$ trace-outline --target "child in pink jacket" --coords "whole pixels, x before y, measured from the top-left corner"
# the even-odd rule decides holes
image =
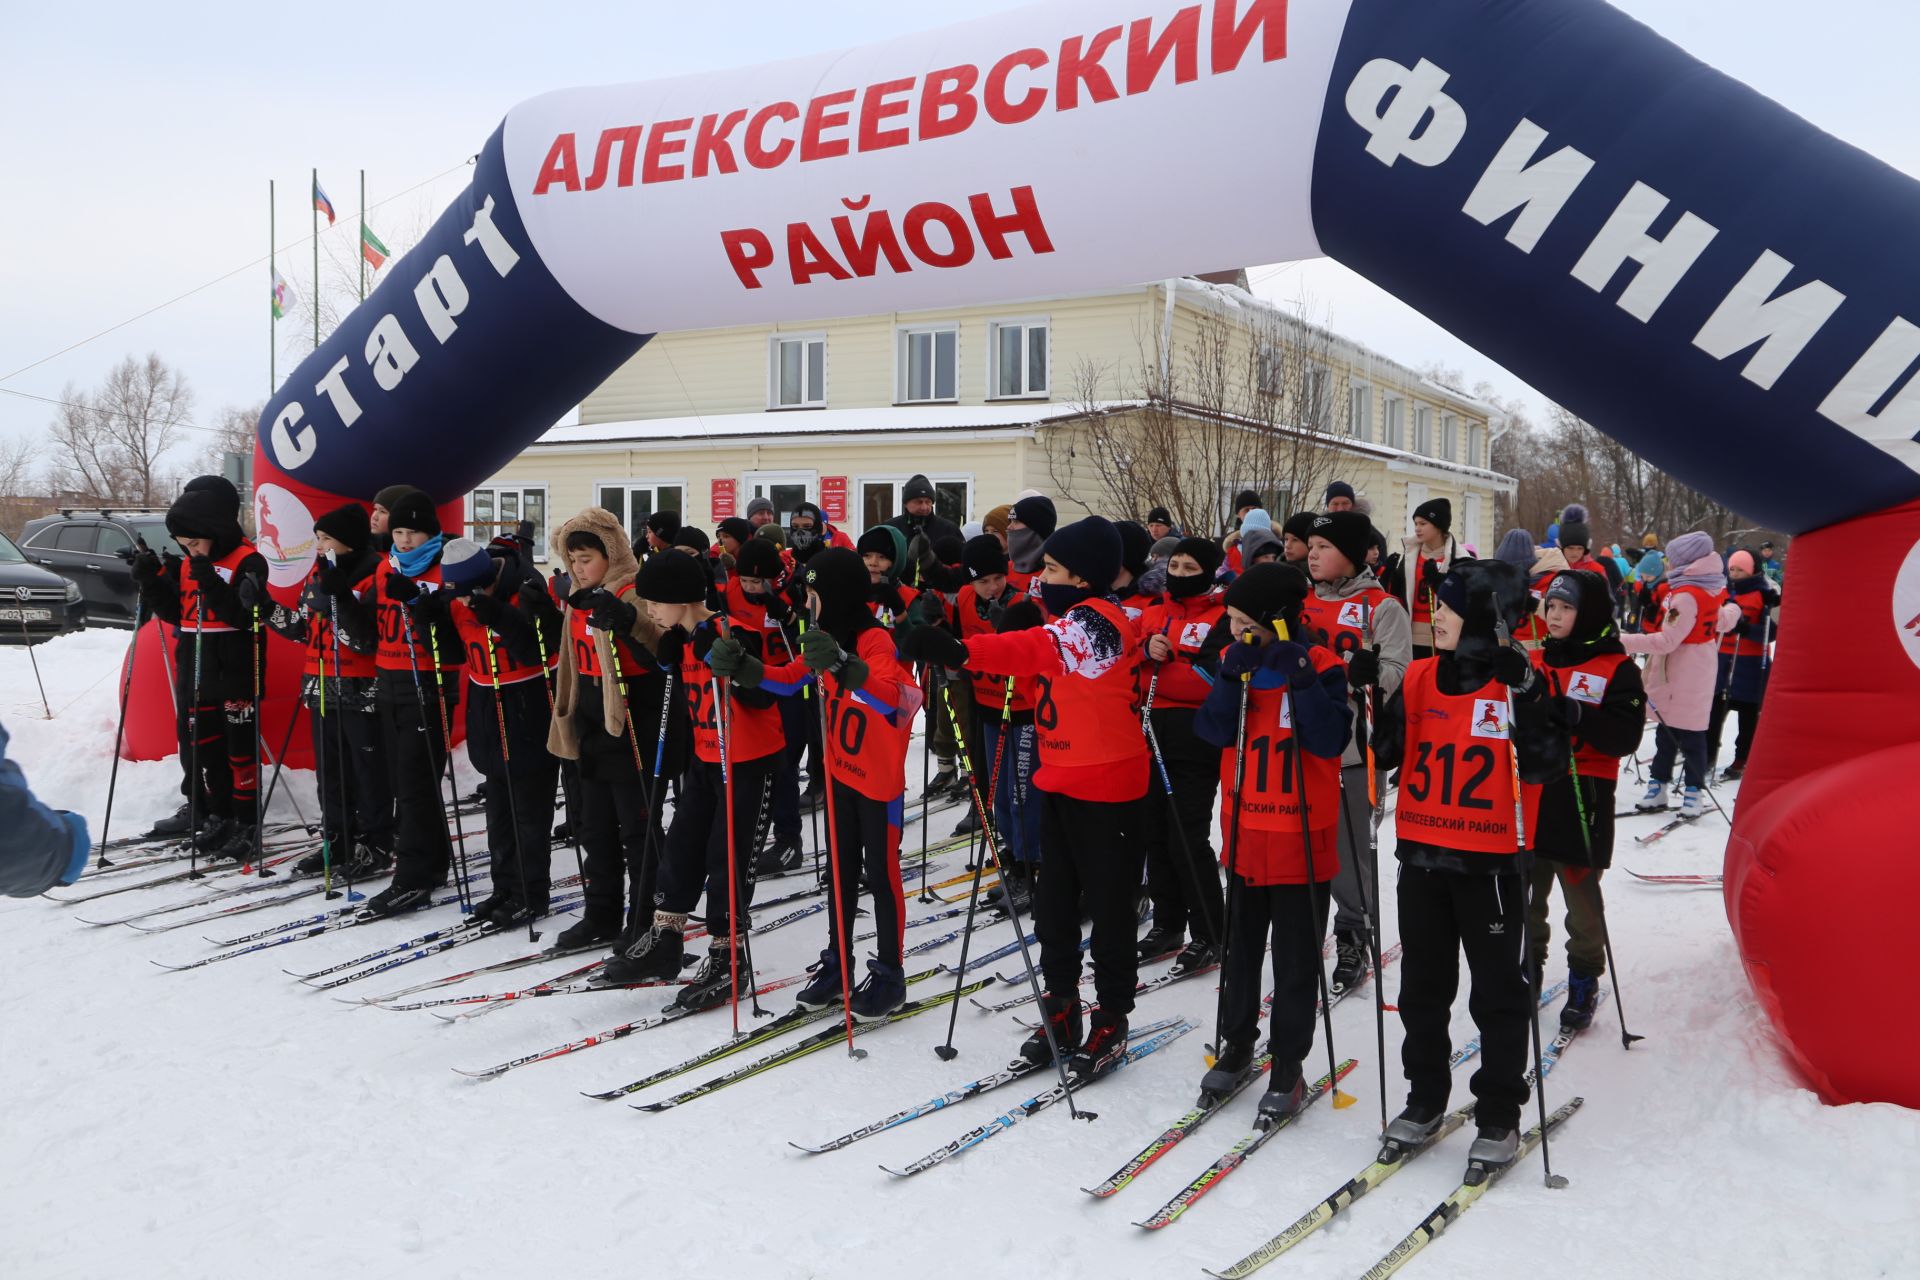
[[[1656,743],[1647,792],[1635,805],[1642,812],[1666,810],[1676,754],[1685,760],[1681,817],[1696,818],[1702,814],[1702,794],[1707,766],[1707,737],[1717,673],[1719,637],[1737,622],[1740,608],[1729,600],[1724,566],[1709,534],[1698,530],[1674,538],[1667,549],[1669,590],[1659,631],[1647,634],[1622,633],[1621,640],[1627,654],[1651,656],[1643,677],[1649,705],[1657,720]]]

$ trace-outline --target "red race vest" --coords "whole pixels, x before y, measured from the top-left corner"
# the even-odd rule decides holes
[[[464,646],[468,678],[474,685],[490,688],[497,682],[501,686],[533,678],[544,676],[544,669],[537,665],[517,664],[497,635],[475,618],[468,602],[463,599],[454,601],[450,610],[451,618]]]
[[[389,559],[383,558],[377,563],[372,575],[355,590],[371,606],[377,626],[376,667],[381,670],[430,672],[434,668],[430,639],[419,626],[412,626],[406,605],[387,596],[384,584],[396,573]],[[437,563],[415,580],[422,591],[439,590],[442,582],[442,567]],[[439,654],[442,665],[457,665],[462,654]],[[412,635],[414,647],[409,649],[408,634]]]
[[[1687,645],[1713,643],[1719,638],[1716,630],[1718,609],[1727,600],[1726,592],[1710,593],[1698,586],[1681,586],[1673,589],[1673,594],[1684,594],[1692,597],[1696,605],[1696,622],[1682,642]],[[1669,605],[1669,616],[1674,612],[1673,607]]]
[[[1454,850],[1500,854],[1515,854],[1514,805],[1505,688],[1494,681],[1469,694],[1449,696],[1437,689],[1438,658],[1412,661],[1401,686],[1407,729],[1396,815],[1398,838]],[[1521,784],[1528,843],[1535,832],[1541,788],[1538,784]]]
[[[603,671],[596,641],[597,630],[587,625],[590,611],[567,607],[567,642],[572,648],[578,675],[601,679],[608,678],[612,673]],[[618,648],[622,674],[630,678],[639,670],[642,659],[638,648],[630,637],[613,636],[612,641]],[[635,586],[630,582],[615,593],[638,608],[645,608],[634,596]]]
[[[1234,751],[1223,749],[1220,763],[1222,862],[1232,857],[1235,871],[1254,884],[1306,883],[1305,847],[1301,839],[1302,823],[1301,789],[1296,785],[1294,761],[1304,775],[1307,829],[1313,837],[1314,872],[1322,882],[1338,872],[1337,843],[1333,836],[1340,805],[1340,758],[1324,759],[1293,748],[1288,694],[1284,688],[1251,689],[1247,713],[1243,803],[1239,806],[1240,842],[1234,849],[1232,826],[1235,814]],[[1316,673],[1343,666],[1329,648],[1315,644],[1308,649]]]
[[[308,613],[305,674],[317,677],[335,675],[334,649],[338,646],[338,675],[343,678],[370,678],[377,672],[373,655],[359,653],[339,642],[333,625],[330,608]],[[309,581],[317,576],[321,566],[317,566]]]
[[[972,584],[967,584],[959,593],[955,608],[962,640],[994,633],[991,620],[980,616],[977,592]],[[973,687],[976,704],[996,719],[1007,701],[1008,677],[968,672]],[[1027,712],[1033,709],[1033,682],[1029,679],[1013,679],[1012,711]]]
[[[1541,612],[1546,590],[1559,571],[1555,570],[1540,575],[1531,583],[1530,591],[1533,607],[1524,623],[1513,631],[1513,638],[1527,644],[1538,644],[1547,638],[1547,632]]]
[[[720,762],[718,687],[713,673],[704,661],[694,657],[694,641],[702,630],[713,631],[719,618],[711,618],[699,624],[683,650],[679,674],[689,706],[696,756],[707,764]],[[782,750],[786,743],[778,706],[750,707],[733,698],[729,723],[728,760],[734,763],[757,760]],[[737,620],[727,620],[730,626],[745,626]]]
[[[890,716],[862,699],[859,691],[848,693],[832,673],[821,676],[827,712],[826,756],[831,777],[862,795],[879,801],[898,801],[905,791],[905,763],[914,715],[922,700],[911,673],[898,662],[892,640],[883,629],[866,629],[855,645],[856,655],[868,664],[870,674],[862,688],[897,708]],[[945,715],[944,708],[936,708],[933,713]]]
[[[1670,591],[1670,585],[1661,579],[1652,586],[1649,606],[1643,610],[1641,618],[1641,629],[1643,633],[1651,634],[1659,631],[1666,611],[1666,601]]]
[[[1417,552],[1410,580],[1413,603],[1411,611],[1412,620],[1417,623],[1431,623],[1432,594],[1424,585],[1424,567],[1432,558]]]
[[[1040,764],[1074,768],[1134,761],[1148,754],[1140,722],[1137,674],[1142,651],[1133,626],[1118,604],[1108,599],[1092,599],[1075,606],[1065,616],[1046,625],[1060,648],[1066,670],[1059,675],[1035,676],[1037,741]],[[1108,625],[1100,626],[1084,614],[1093,612]]]
[[[1554,695],[1568,697],[1587,706],[1599,707],[1619,667],[1632,659],[1626,654],[1602,654],[1575,666],[1556,668],[1547,666],[1542,652],[1533,654],[1534,665],[1547,679]],[[1574,758],[1579,776],[1611,780],[1617,779],[1620,759],[1576,742]]]
[[[1172,646],[1175,655],[1158,665],[1154,707],[1199,708],[1212,686],[1196,672],[1193,664],[1208,636],[1225,613],[1221,592],[1211,590],[1205,594],[1183,600],[1160,599],[1146,608],[1135,624],[1142,641],[1143,677],[1150,677],[1156,673],[1146,650],[1146,641],[1155,634],[1164,636]]]
[[[1343,661],[1356,651],[1372,644],[1371,618],[1382,603],[1395,598],[1376,585],[1346,599],[1322,599],[1316,594],[1309,594],[1302,604],[1302,620],[1304,628],[1318,635],[1321,643],[1334,651]]]
[[[222,620],[203,605],[199,585],[193,578],[187,564],[181,563],[178,576],[181,604],[181,630],[187,632],[199,631],[209,634],[233,632],[240,629]],[[254,545],[243,539],[233,550],[213,562],[213,569],[222,582],[231,583],[239,564],[255,552]]]
[[[1731,630],[1720,638],[1719,652],[1740,657],[1757,657],[1763,654],[1765,628],[1761,618],[1765,612],[1765,592],[1761,589],[1738,594],[1731,597],[1740,608],[1743,621],[1748,625],[1747,635],[1739,635]]]

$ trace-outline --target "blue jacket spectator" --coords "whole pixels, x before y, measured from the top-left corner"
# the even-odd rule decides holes
[[[76,814],[50,809],[32,795],[22,769],[6,756],[10,736],[0,724],[0,892],[15,897],[33,897],[58,884],[74,884],[86,868],[91,843],[84,818]]]

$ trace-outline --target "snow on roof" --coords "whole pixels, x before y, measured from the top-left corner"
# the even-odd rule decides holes
[[[881,406],[814,410],[792,410],[648,419],[590,424],[562,424],[549,429],[535,444],[544,445],[714,439],[765,436],[870,434],[928,431],[985,431],[1026,429],[1045,422],[1081,417],[1088,406],[1041,401],[958,405]],[[1090,407],[1103,411],[1137,406],[1139,401],[1101,401]]]

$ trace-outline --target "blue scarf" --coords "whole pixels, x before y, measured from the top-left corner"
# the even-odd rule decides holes
[[[403,552],[396,547],[390,553],[389,557],[392,568],[408,578],[417,578],[431,568],[440,555],[445,541],[445,534],[436,534],[431,539],[410,551]]]

